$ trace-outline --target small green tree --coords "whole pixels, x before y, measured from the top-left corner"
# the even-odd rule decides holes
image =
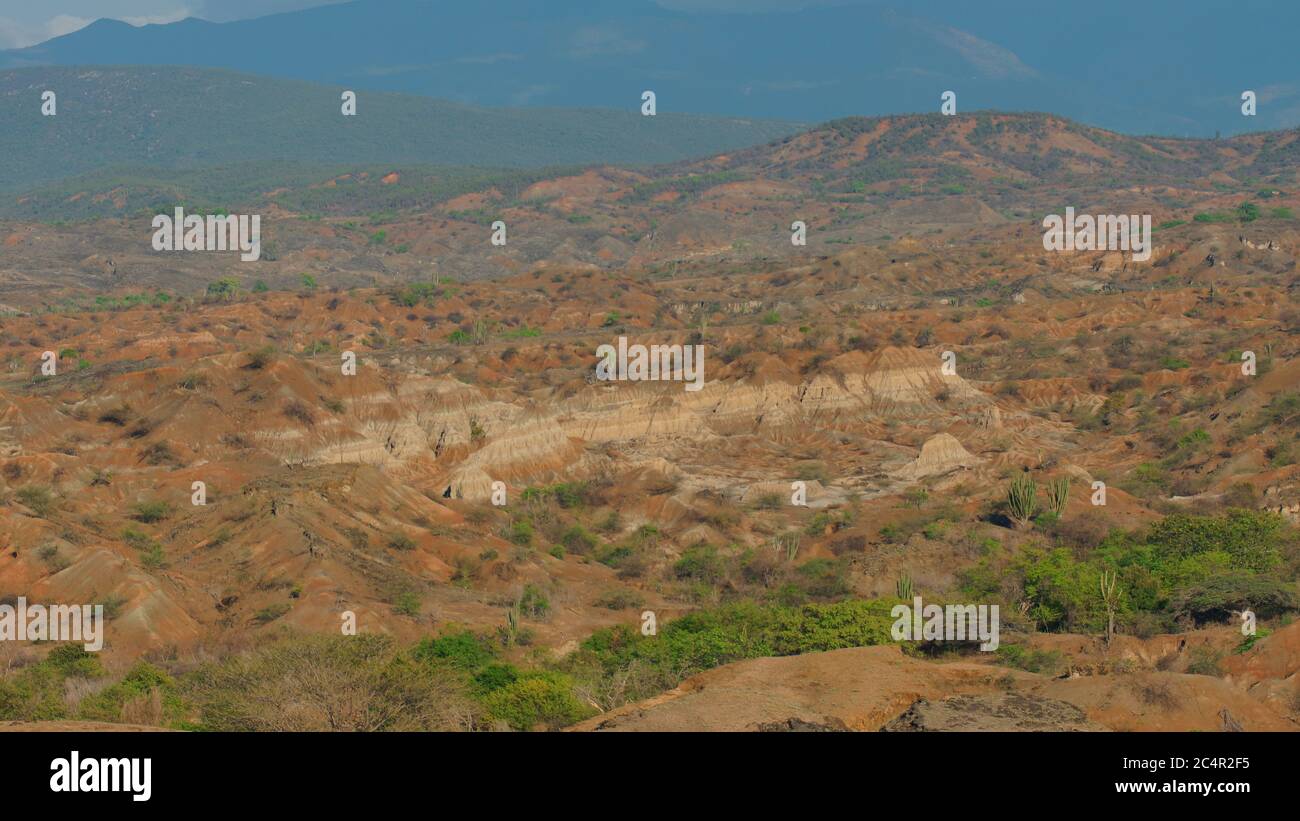
[[[239,289],[239,280],[234,277],[224,277],[213,282],[209,283],[206,289],[207,296],[217,298],[226,301],[232,300],[237,296]]]

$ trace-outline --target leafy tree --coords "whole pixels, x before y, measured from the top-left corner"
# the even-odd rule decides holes
[[[234,277],[224,277],[213,282],[209,283],[206,289],[207,296],[227,301],[234,299],[237,295],[239,290],[239,280]]]

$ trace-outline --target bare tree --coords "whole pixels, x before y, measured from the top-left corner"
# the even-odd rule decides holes
[[[1102,604],[1107,616],[1106,643],[1109,648],[1114,635],[1115,617],[1118,608],[1120,591],[1117,584],[1117,573],[1113,571],[1102,571],[1099,584]]]
[[[248,654],[223,661],[196,672],[190,694],[199,708],[202,722],[213,729],[235,731],[404,731],[473,729],[477,713],[454,674],[420,662],[399,651],[390,637],[372,635],[340,636],[290,636]]]

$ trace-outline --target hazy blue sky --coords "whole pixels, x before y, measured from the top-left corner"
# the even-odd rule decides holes
[[[0,48],[26,46],[76,30],[99,18],[110,17],[136,24],[173,22],[191,16],[216,21],[226,21],[327,4],[322,0],[48,0],[34,4],[29,0],[0,0]]]
[[[136,25],[172,22],[192,16],[220,22],[300,9],[345,0],[49,0],[35,4],[29,0],[0,0],[0,49],[27,46],[76,30],[99,18],[108,17],[122,20]],[[731,11],[758,11],[795,8],[813,5],[835,5],[870,0],[656,0],[664,7],[682,10]]]

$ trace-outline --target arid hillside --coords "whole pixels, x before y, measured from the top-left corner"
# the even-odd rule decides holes
[[[636,728],[948,728],[952,723],[1045,716],[1038,729],[1222,729],[1221,709],[1249,729],[1294,729],[1300,709],[1293,649],[1300,549],[1300,319],[1294,133],[1201,142],[1122,138],[1048,117],[975,115],[838,122],[783,142],[679,167],[634,171],[601,168],[541,181],[510,195],[494,189],[364,223],[355,217],[264,211],[269,256],[247,264],[228,254],[152,252],[148,217],[0,225],[0,540],[0,596],[104,604],[111,616],[99,677],[137,688],[113,702],[89,684],[53,696],[18,673],[0,716],[267,729],[217,706],[211,667],[249,655],[269,665],[288,635],[336,636],[350,613],[362,634],[391,637],[374,658],[414,645],[418,664],[456,661],[445,685],[465,702],[427,719],[438,726]],[[994,654],[941,642],[895,647],[882,612],[910,598],[1000,605],[1003,646]],[[1150,258],[1120,250],[1045,252],[1040,219],[1069,205],[1084,213],[1153,214]],[[678,381],[608,382],[596,378],[597,348],[629,343],[704,346],[702,389]],[[6,644],[12,670],[43,670],[44,648]],[[540,714],[519,708],[528,687],[548,688],[565,707]],[[1260,634],[1245,639],[1237,629],[1243,609],[1259,614]],[[807,222],[808,245],[791,244],[793,220]],[[504,247],[488,241],[495,219],[509,226]],[[1117,599],[1097,594],[1113,574]]]
[[[464,281],[535,272],[642,271],[666,278],[688,270],[720,271],[790,265],[907,237],[929,248],[975,241],[997,246],[983,273],[1008,274],[997,260],[1050,264],[1039,255],[1042,217],[1071,205],[1080,213],[1151,214],[1154,226],[1167,231],[1200,218],[1231,232],[1231,211],[1249,201],[1263,217],[1295,210],[1298,137],[1295,131],[1262,133],[1221,140],[1134,139],[1048,115],[979,113],[952,117],[924,115],[836,121],[776,142],[694,162],[651,167],[489,173],[448,168],[367,166],[314,174],[298,169],[282,182],[269,183],[267,169],[238,166],[156,179],[115,173],[11,196],[0,224],[0,303],[50,305],[87,298],[86,291],[163,288],[191,295],[227,275],[248,291],[261,281],[272,287],[297,287],[304,273],[323,286],[374,287],[444,276]],[[193,213],[241,213],[262,215],[262,254],[257,263],[241,263],[237,254],[160,254],[150,248],[151,217],[182,204]],[[807,226],[807,245],[795,248],[789,240],[796,220]],[[507,226],[505,245],[492,243],[494,222]]]

